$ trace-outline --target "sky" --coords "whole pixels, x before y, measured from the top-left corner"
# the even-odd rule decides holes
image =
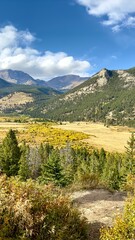
[[[90,76],[101,70],[103,67],[111,70],[116,69],[127,69],[135,66],[135,0],[49,0],[0,0],[0,69],[7,69],[20,70],[26,72],[36,79],[48,80],[54,77],[69,74],[76,74],[82,76]]]

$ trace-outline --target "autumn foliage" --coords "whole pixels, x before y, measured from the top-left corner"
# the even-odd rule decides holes
[[[22,182],[16,178],[7,178],[4,174],[0,178],[0,239],[4,240],[9,239],[15,240],[22,239],[28,240],[32,239],[36,240],[40,239],[49,240],[87,240],[87,225],[86,220],[81,217],[78,211],[74,208],[72,206],[68,199],[63,196],[60,191],[55,189],[52,185],[40,185],[36,182],[32,180],[26,182]]]
[[[116,219],[114,224],[113,227],[103,228],[101,231],[101,240],[134,240],[135,238],[135,195],[134,197],[130,197],[127,201],[125,205],[125,207],[124,212],[122,216],[118,216]]]

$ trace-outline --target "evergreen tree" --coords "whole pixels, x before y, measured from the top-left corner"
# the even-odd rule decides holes
[[[72,147],[71,151],[72,163],[74,173],[76,173],[76,172],[82,161],[84,161],[89,162],[91,158],[91,156],[88,150],[84,147],[84,149],[82,146],[81,148],[73,149]]]
[[[118,190],[120,187],[122,179],[121,174],[121,166],[122,162],[121,155],[116,153],[117,154],[112,154],[112,153],[107,155],[106,161],[103,172],[102,179],[106,185],[107,186],[109,186],[109,188]]]
[[[100,174],[104,173],[103,172],[104,167],[106,162],[106,153],[104,149],[105,148],[101,148],[100,152],[99,153],[99,169],[98,169]]]
[[[90,164],[91,172],[98,174],[99,172],[100,167],[99,158],[99,154],[98,150],[93,150],[92,154],[91,155]]]
[[[72,149],[69,141],[68,140],[65,147],[60,149],[61,165],[63,169],[63,171],[66,181],[67,184],[71,184],[73,182],[74,178],[74,162],[72,154]]]
[[[20,149],[18,145],[17,139],[15,133],[16,132],[11,129],[10,129],[5,138],[3,141],[1,148],[0,165],[1,170],[8,176],[14,176],[18,174],[19,166],[19,162],[21,154]]]
[[[127,144],[128,146],[126,148],[126,153],[127,157],[125,165],[126,169],[127,174],[128,173],[135,174],[135,134],[133,133],[132,133],[130,138],[128,142],[127,140]]]
[[[47,161],[49,157],[49,156],[54,148],[53,147],[53,146],[48,143],[47,142],[44,146],[41,142],[39,149],[39,153],[41,158],[41,162],[43,163],[47,162]]]
[[[45,163],[42,165],[41,176],[39,178],[40,181],[45,183],[49,183],[51,182],[55,184],[55,185],[64,186],[66,185],[64,176],[63,171],[63,167],[62,169],[61,163],[60,156],[57,150],[53,150],[48,159],[47,163]]]
[[[29,150],[29,146],[26,145],[25,142],[24,142],[21,148],[21,157],[19,163],[19,171],[18,173],[21,179],[25,181],[30,177],[30,172],[28,159],[30,148]]]

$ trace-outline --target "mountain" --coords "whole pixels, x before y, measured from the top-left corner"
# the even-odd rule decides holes
[[[78,121],[83,120],[90,121],[88,120],[97,121],[103,121],[106,125],[111,124],[117,124],[130,125],[135,126],[135,68],[126,70],[111,70],[103,69],[99,72],[77,87],[65,94],[49,102],[44,108],[45,117],[61,121],[65,120],[68,121]]]
[[[54,78],[48,81],[41,80],[39,79],[35,79],[28,74],[24,72],[16,70],[7,69],[5,70],[0,70],[0,78],[1,78],[10,83],[25,85],[41,86],[46,87],[50,87],[56,90],[62,91],[66,91],[75,87],[87,80],[89,78],[83,78],[77,75],[67,75]]]
[[[0,112],[3,114],[24,114],[29,115],[33,117],[41,117],[46,118],[51,120],[64,121],[99,121],[104,122],[105,125],[114,124],[114,125],[118,124],[122,125],[135,126],[135,67],[127,70],[111,70],[103,69],[99,72],[78,86],[71,90],[66,93],[62,94],[58,91],[48,87],[28,85],[15,84],[7,82],[4,80],[0,79]],[[62,88],[62,85],[59,87]]]
[[[9,114],[14,114],[12,115],[21,114],[29,115],[35,117],[39,117],[39,108],[40,110],[40,115],[42,115],[41,110],[44,105],[50,98],[53,99],[57,94],[58,96],[59,92],[48,87],[34,86],[30,85],[12,84],[2,79],[0,79],[0,114],[4,115]]]
[[[4,80],[0,78],[0,89],[6,87],[12,86],[13,85]]]
[[[56,77],[52,79],[47,82],[48,86],[49,86],[54,89],[62,91],[66,91],[70,89],[72,89],[82,83],[88,79],[88,77],[81,77],[77,75],[64,75],[66,76],[62,76]]]
[[[0,77],[8,82],[18,84],[25,84],[32,85],[30,84],[28,83],[33,83],[33,81],[34,79],[29,75],[28,74],[21,71],[14,70],[8,69],[6,70],[0,70]]]
[[[47,86],[46,82],[42,80],[36,80],[33,78],[28,74],[24,72],[16,70],[6,69],[8,70],[0,70],[0,78],[1,78],[8,82],[16,84],[32,85],[43,86]]]

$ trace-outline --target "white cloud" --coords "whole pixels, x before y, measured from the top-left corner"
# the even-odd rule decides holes
[[[28,30],[24,31],[20,31],[11,25],[0,28],[0,69],[12,69],[25,71],[35,78],[39,78],[42,79],[47,80],[60,75],[71,74],[78,74],[83,76],[88,75],[88,71],[89,71],[91,67],[90,62],[76,59],[72,56],[68,56],[65,52],[60,52],[54,53],[50,51],[40,52],[39,50],[32,48],[31,43],[36,40],[35,38]]]
[[[125,23],[125,26],[129,27],[127,26],[131,26],[135,27],[135,17],[129,17]]]
[[[102,17],[103,16],[108,18],[102,22],[103,24],[108,26],[112,26],[113,30],[115,31],[116,28],[116,32],[117,31],[124,27],[134,27],[135,25],[135,19],[133,15],[135,14],[135,0],[92,0],[76,0],[77,3],[85,7],[86,7],[87,11],[90,15],[93,15],[98,17]]]
[[[116,25],[112,27],[112,31],[115,32],[119,32],[121,29],[120,25]]]

